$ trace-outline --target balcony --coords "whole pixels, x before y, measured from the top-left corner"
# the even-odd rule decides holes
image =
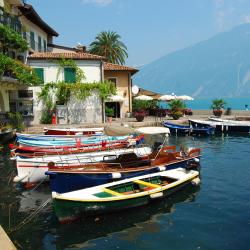
[[[0,24],[6,25],[7,26],[11,28],[20,34],[21,34],[24,39],[26,39],[26,33],[23,29],[20,21],[18,16],[12,15],[8,13],[5,12],[3,8],[0,7]]]

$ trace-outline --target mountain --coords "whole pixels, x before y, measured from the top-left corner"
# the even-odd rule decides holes
[[[139,85],[141,87],[161,93],[168,94],[174,93],[177,95],[189,95],[200,98],[239,97],[250,97],[250,24],[243,24],[227,32],[220,33],[212,38],[181,50],[171,53],[141,68],[133,80],[133,84]]]

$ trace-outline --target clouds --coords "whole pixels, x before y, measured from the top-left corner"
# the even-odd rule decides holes
[[[98,6],[103,7],[110,5],[113,1],[114,0],[82,0],[80,1],[84,4],[93,4]]]

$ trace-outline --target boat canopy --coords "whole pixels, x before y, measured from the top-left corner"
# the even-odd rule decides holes
[[[130,127],[121,126],[115,125],[117,126],[107,125],[104,128],[104,133],[109,136],[120,136],[139,133],[139,132],[134,129]]]

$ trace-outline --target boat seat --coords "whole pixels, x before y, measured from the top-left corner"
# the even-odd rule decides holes
[[[162,186],[160,185],[151,183],[140,180],[136,180],[132,182],[145,186],[153,188],[158,188]]]

